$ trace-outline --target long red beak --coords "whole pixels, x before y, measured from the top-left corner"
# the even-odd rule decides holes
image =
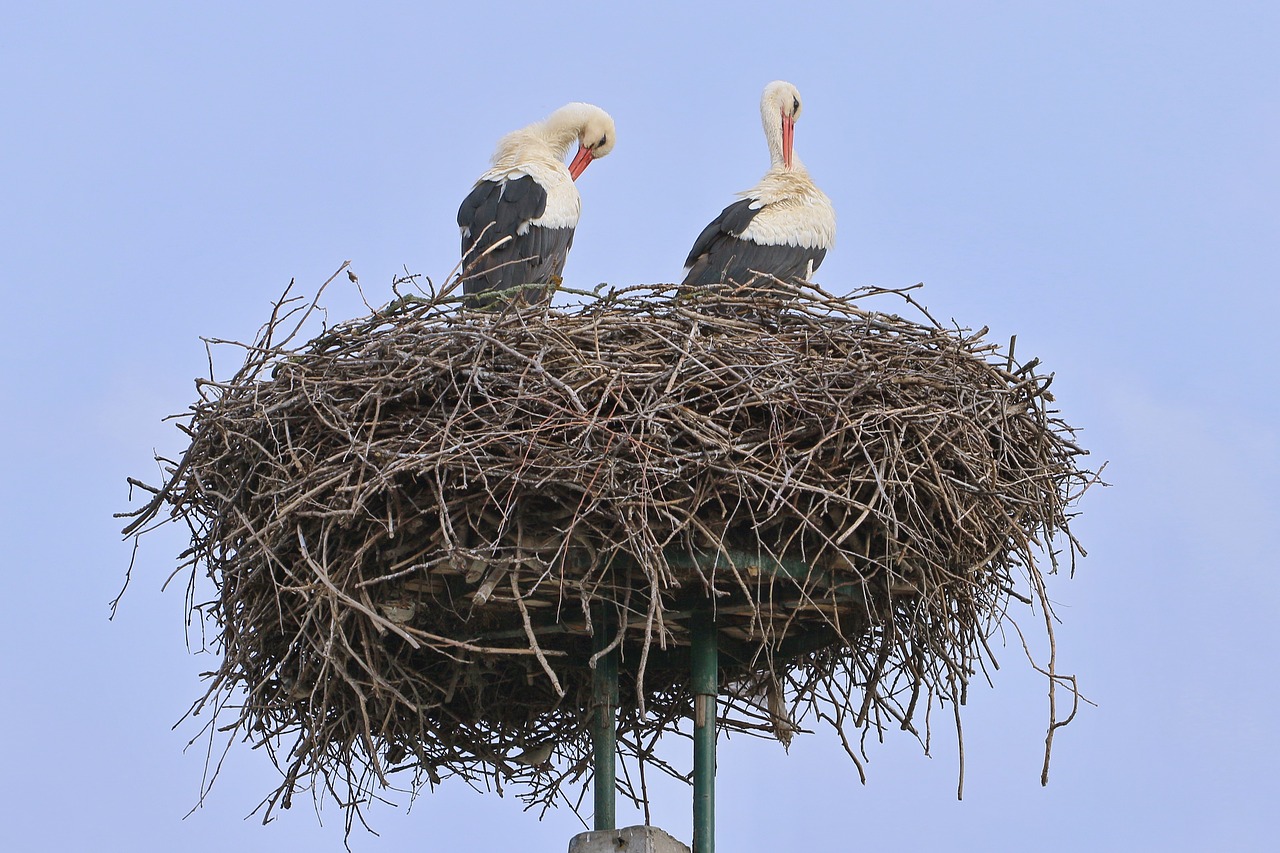
[[[792,167],[794,139],[794,119],[784,114],[782,116],[782,140],[784,164],[788,170]]]
[[[578,177],[582,174],[593,159],[593,152],[588,148],[584,147],[580,147],[568,168],[571,175],[572,179],[576,181]]]

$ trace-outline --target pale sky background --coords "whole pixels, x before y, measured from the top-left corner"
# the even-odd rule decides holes
[[[930,758],[901,732],[872,747],[866,787],[827,730],[797,740],[788,755],[774,742],[735,739],[720,750],[720,850],[1261,850],[1275,843],[1280,692],[1276,686],[1280,450],[1276,329],[1280,256],[1280,5],[1272,2],[595,3],[136,4],[10,3],[0,15],[0,237],[9,322],[3,345],[4,559],[0,617],[0,846],[10,850],[342,850],[342,813],[329,802],[318,819],[306,796],[269,827],[248,815],[277,781],[266,755],[236,743],[206,804],[184,820],[199,794],[204,758],[190,724],[171,731],[216,661],[187,653],[182,589],[159,590],[184,543],[176,527],[146,539],[117,620],[106,621],[131,551],[111,513],[129,508],[125,477],[157,478],[151,451],[179,454],[183,436],[160,418],[188,407],[206,358],[199,336],[250,338],[291,276],[309,294],[347,258],[376,304],[403,267],[440,278],[457,259],[456,209],[500,136],[574,99],[598,103],[616,117],[619,145],[580,180],[585,210],[565,276],[571,286],[671,281],[700,228],[768,166],[756,105],[765,82],[790,79],[806,99],[796,147],[838,210],[839,240],[816,278],[831,291],[927,283],[921,298],[936,315],[1008,340],[1055,372],[1059,406],[1113,486],[1087,495],[1076,530],[1090,552],[1074,579],[1055,578],[1061,664],[1097,704],[1059,734],[1049,788],[1038,785],[1045,691],[1011,644],[993,690],[976,684],[966,714],[966,799],[955,801],[956,753],[948,726],[939,723]],[[414,803],[370,811],[381,838],[354,833],[355,851],[562,850],[581,824],[564,808],[540,821],[510,797],[477,794],[456,781]],[[653,803],[655,824],[689,840],[689,792],[664,786]],[[365,311],[344,280],[325,299],[336,321]]]

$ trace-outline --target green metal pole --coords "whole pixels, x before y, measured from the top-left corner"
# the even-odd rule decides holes
[[[717,631],[710,608],[701,608],[692,615],[692,690],[695,702],[694,715],[694,756],[693,853],[714,853],[716,745],[716,724],[718,681],[718,654]]]
[[[591,729],[594,767],[594,830],[616,830],[616,731],[615,712],[618,702],[618,649],[614,650],[598,658],[593,675],[593,703],[595,708]],[[614,640],[615,621],[607,610],[600,608],[597,612],[593,645],[595,652],[600,652]]]

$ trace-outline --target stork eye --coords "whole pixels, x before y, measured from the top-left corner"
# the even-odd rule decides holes
[[[799,110],[800,106],[798,99],[793,98],[793,114]]]

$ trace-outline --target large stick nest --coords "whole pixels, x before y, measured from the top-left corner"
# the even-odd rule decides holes
[[[128,533],[163,511],[189,525],[192,540],[181,566],[213,580],[214,599],[189,605],[213,623],[221,662],[197,708],[212,704],[219,726],[267,746],[284,774],[266,812],[307,784],[332,792],[351,814],[403,770],[411,790],[455,774],[479,785],[515,783],[530,802],[552,803],[565,784],[589,777],[592,676],[606,625],[617,625],[621,658],[620,747],[624,758],[675,772],[652,753],[659,734],[677,730],[690,713],[688,615],[713,606],[721,638],[722,726],[789,737],[809,715],[832,724],[861,772],[856,736],[898,727],[911,731],[930,703],[962,703],[969,680],[992,658],[987,641],[1017,603],[1053,631],[1040,564],[1056,570],[1055,541],[1076,555],[1067,510],[1091,480],[1071,430],[1050,408],[1049,379],[975,334],[938,325],[903,292],[876,294],[916,313],[920,322],[862,308],[868,293],[840,299],[810,288],[787,292],[773,289],[683,294],[659,286],[607,292],[568,310],[459,311],[449,299],[409,297],[294,346],[310,303],[284,298],[231,380],[204,380],[188,426],[191,444]],[[511,760],[515,752],[553,742],[551,760],[527,765]],[[626,770],[623,792],[643,799],[644,786]],[[1061,680],[1048,662],[1049,692]]]

